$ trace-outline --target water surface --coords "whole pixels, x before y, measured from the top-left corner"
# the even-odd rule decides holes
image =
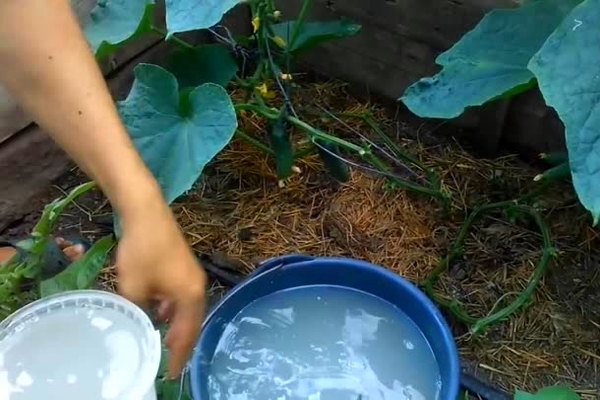
[[[209,400],[435,400],[439,398],[440,384],[439,368],[429,345],[420,331],[408,316],[392,304],[362,292],[345,288],[328,286],[313,286],[278,292],[255,301],[239,313],[227,327],[218,344],[209,372]]]

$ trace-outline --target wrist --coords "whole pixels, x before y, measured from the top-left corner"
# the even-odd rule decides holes
[[[124,224],[132,223],[137,224],[141,221],[149,219],[149,217],[156,218],[160,218],[171,217],[171,211],[161,191],[159,184],[149,171],[144,168],[140,168],[126,173],[120,173],[107,187],[103,189],[113,208],[119,215]]]
[[[172,214],[170,208],[167,203],[158,186],[153,180],[148,182],[140,183],[136,184],[133,190],[121,195],[122,199],[118,201],[117,210],[121,217],[124,223],[132,222],[137,224],[144,220],[154,220],[159,219],[172,218]]]

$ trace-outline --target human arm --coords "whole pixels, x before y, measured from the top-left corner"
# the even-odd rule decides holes
[[[157,183],[137,152],[120,119],[103,77],[67,0],[0,0],[0,80],[33,118],[101,188],[122,220],[123,236],[118,248],[117,265],[119,272],[119,288],[122,294],[142,305],[147,305],[153,299],[163,300],[172,326],[166,339],[173,353],[169,368],[171,375],[177,375],[192,351],[204,314],[205,273],[199,266],[183,237]]]

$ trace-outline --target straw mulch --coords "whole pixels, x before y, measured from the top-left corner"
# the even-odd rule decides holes
[[[303,90],[303,95],[335,108],[335,112],[371,110],[380,125],[397,138],[400,145],[439,171],[446,189],[454,195],[449,215],[443,216],[437,202],[402,191],[386,189],[382,178],[355,169],[348,184],[336,184],[323,169],[318,157],[311,156],[298,162],[299,171],[280,188],[270,158],[249,144],[236,140],[218,157],[195,190],[173,207],[181,225],[194,248],[218,261],[231,260],[247,273],[256,262],[270,257],[292,253],[306,253],[319,256],[347,256],[382,265],[415,282],[423,280],[446,253],[467,213],[476,204],[516,198],[535,187],[532,179],[538,172],[510,156],[492,161],[475,159],[453,142],[427,146],[412,138],[428,133],[398,122],[381,108],[366,103],[349,94],[342,83],[308,84]],[[528,308],[488,330],[486,336],[472,337],[458,324],[453,324],[465,363],[511,392],[518,388],[533,391],[545,385],[564,382],[577,389],[584,399],[597,399],[600,358],[600,282],[595,247],[598,243],[598,233],[590,228],[587,216],[578,205],[570,186],[556,185],[537,204],[551,227],[556,246],[560,254],[539,286]],[[524,289],[541,255],[541,239],[535,225],[525,224],[521,226],[510,223],[500,214],[491,214],[473,226],[465,246],[465,258],[453,266],[438,285],[439,293],[463,301],[471,315],[482,316],[511,299]],[[242,117],[241,130],[261,138],[265,128],[264,122],[250,113]],[[307,120],[332,133],[350,135],[347,128],[337,122],[315,117]],[[368,132],[367,126],[356,120],[348,123],[362,132]]]

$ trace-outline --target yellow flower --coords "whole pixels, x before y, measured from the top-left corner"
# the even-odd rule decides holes
[[[256,33],[258,30],[260,26],[260,20],[259,16],[257,16],[252,19],[253,32]]]
[[[286,42],[283,38],[279,36],[275,36],[274,38],[273,36],[273,40],[279,47],[284,48],[286,47]]]
[[[258,89],[260,96],[266,99],[272,99],[275,95],[273,92],[269,91],[268,87],[266,83],[262,83],[262,84],[256,87]]]

